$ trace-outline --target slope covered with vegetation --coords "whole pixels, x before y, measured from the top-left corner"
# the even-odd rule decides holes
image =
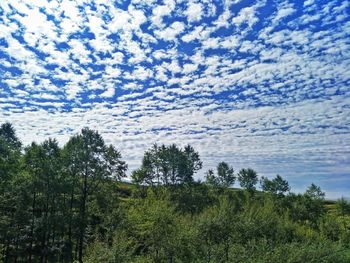
[[[319,187],[313,184],[302,194],[291,194],[288,182],[280,176],[270,179],[258,176],[254,170],[247,168],[237,172],[229,165],[223,162],[218,164],[216,171],[209,170],[203,183],[193,180],[195,173],[203,167],[199,155],[190,145],[183,148],[173,145],[155,145],[145,152],[141,167],[132,173],[133,184],[122,183],[127,167],[118,150],[106,144],[98,133],[87,128],[75,135],[62,147],[53,139],[23,147],[10,124],[6,123],[0,126],[0,262],[206,262],[350,262],[350,203],[343,199],[333,203],[324,201],[324,194]],[[235,181],[239,182],[243,189],[230,189]],[[259,183],[261,191],[255,190]]]

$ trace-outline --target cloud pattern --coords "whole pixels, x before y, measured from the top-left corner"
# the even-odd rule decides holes
[[[279,173],[288,179],[295,191],[302,191],[311,181],[321,186],[331,199],[349,194],[350,183],[350,3],[346,0],[316,0],[298,1],[286,0],[164,1],[142,0],[115,1],[103,0],[62,0],[52,1],[0,0],[0,119],[12,121],[24,143],[56,136],[62,142],[85,126],[98,129],[108,141],[117,145],[133,169],[139,166],[143,151],[155,142],[186,144],[191,143],[200,153],[208,169],[224,159],[238,169],[249,165],[267,177]],[[204,170],[198,176],[203,177]]]

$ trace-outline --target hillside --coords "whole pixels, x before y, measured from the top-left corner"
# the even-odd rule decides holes
[[[182,148],[175,145],[155,145],[145,152],[141,167],[131,173],[132,183],[122,182],[126,176],[127,164],[123,161],[120,153],[114,146],[106,144],[98,132],[85,128],[80,133],[75,135],[62,147],[53,139],[23,147],[10,124],[6,123],[0,126],[0,169],[1,173],[0,190],[0,261],[5,262],[116,262],[157,262],[267,262],[331,262],[350,262],[350,203],[344,199],[336,201],[325,201],[325,194],[318,185],[312,184],[301,194],[292,193],[288,182],[278,174],[273,178],[260,177],[256,171],[250,168],[242,168],[236,172],[228,163],[220,162],[215,169],[207,171],[204,182],[196,182],[193,175],[202,168],[202,162],[198,153],[190,144]],[[241,189],[230,188],[236,182],[240,183]]]

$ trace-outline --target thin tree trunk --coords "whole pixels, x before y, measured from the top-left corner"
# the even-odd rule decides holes
[[[75,181],[73,177],[73,183],[71,191],[69,209],[69,218],[68,235],[69,253],[69,261],[72,262],[73,262],[73,249],[72,234],[72,230],[73,212],[74,195],[75,185]]]
[[[78,259],[79,262],[82,263],[83,261],[83,252],[84,238],[86,226],[86,208],[87,190],[88,192],[87,185],[87,177],[88,179],[87,167],[85,173],[84,178],[83,191],[81,207],[81,214],[80,216],[81,220],[79,240]]]
[[[32,261],[32,251],[33,247],[34,233],[35,215],[36,198],[36,194],[35,189],[33,194],[32,211],[32,216],[30,234],[30,238],[29,253],[28,262],[31,263]]]

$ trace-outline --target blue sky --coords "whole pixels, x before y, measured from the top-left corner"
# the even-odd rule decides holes
[[[54,136],[62,143],[85,126],[99,130],[107,141],[118,146],[132,171],[140,164],[143,152],[155,142],[164,143],[191,144],[199,151],[205,164],[198,177],[221,161],[227,161],[237,170],[243,167],[255,168],[260,175],[271,177],[278,173],[289,181],[294,191],[300,192],[313,182],[326,191],[328,199],[350,195],[350,5],[348,0],[273,1],[269,0],[250,1],[246,0],[208,1],[172,1],[135,0],[127,1],[95,0],[34,0],[0,0],[0,120],[12,122],[24,144]]]

